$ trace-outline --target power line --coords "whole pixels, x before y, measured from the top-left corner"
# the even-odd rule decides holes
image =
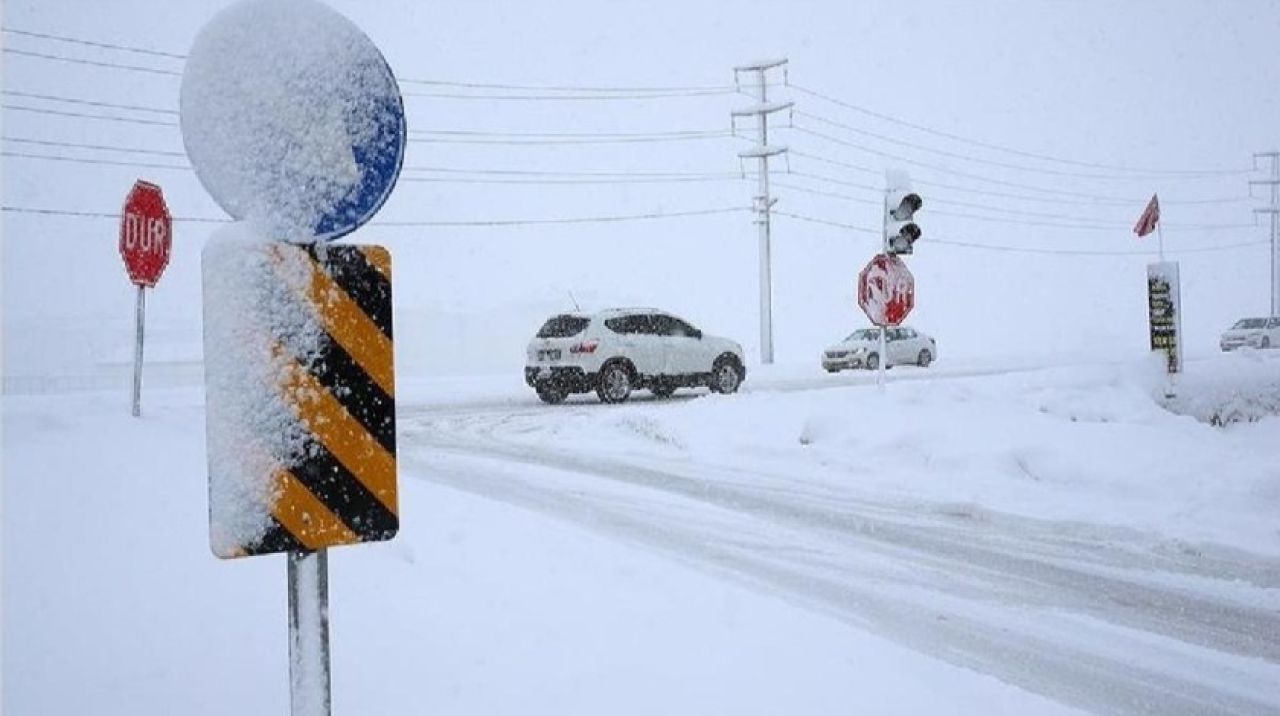
[[[460,81],[399,78],[400,82],[433,86],[475,89],[487,89],[524,91],[531,92],[629,93],[707,92],[732,93],[737,89],[731,85],[657,86],[609,86],[551,85],[495,83],[485,83]]]
[[[402,94],[407,97],[415,97],[441,99],[508,101],[640,101],[656,99],[702,97],[734,94],[734,89],[726,90],[695,90],[675,92],[667,92],[616,94],[540,95],[524,94],[471,94],[440,92],[425,92],[403,91]]]
[[[652,177],[586,178],[571,179],[539,178],[495,178],[491,177],[479,178],[433,177],[401,176],[400,181],[423,183],[468,184],[500,184],[550,186],[555,185],[605,185],[727,182],[742,181],[746,179],[736,173],[723,176],[657,178]]]
[[[940,216],[951,216],[961,218],[986,219],[998,222],[1049,226],[1063,228],[1116,229],[1131,226],[1128,221],[1109,221],[1080,216],[1020,210],[1015,208],[943,199],[930,199],[931,203],[956,206],[1001,214],[1028,217],[1034,219],[1060,220],[1078,223],[1066,224],[1040,224],[1033,222],[1014,222],[1008,218],[994,217],[981,217],[970,214],[951,212],[945,210],[932,212]],[[792,171],[790,175],[880,192],[880,188],[846,182],[825,176]],[[879,201],[851,195],[815,191],[802,187],[792,186],[791,188],[815,194],[867,204],[878,205]],[[1200,225],[1196,228],[1241,228],[1248,225],[1232,224],[1223,225]],[[1189,228],[1183,224],[1182,229]]]
[[[2,32],[28,37],[70,43],[99,48],[116,50],[177,59],[185,59],[186,55],[166,52],[132,46],[121,45],[70,37],[10,28],[5,27]]]
[[[535,146],[612,144],[634,144],[697,141],[726,138],[735,136],[728,130],[678,134],[656,133],[649,135],[642,135],[607,137],[593,137],[553,139],[552,138],[540,139],[451,137],[436,138],[420,136],[409,137],[410,142],[437,144]]]
[[[9,142],[64,148],[84,149],[128,153],[133,153],[186,158],[185,152],[156,150],[132,147],[125,147],[49,140],[4,136],[3,140]]]
[[[1094,256],[1152,256],[1155,252],[1151,250],[1113,251],[1037,248],[1035,247],[1015,247],[948,240],[935,240],[932,243],[948,246],[994,251],[1055,255]],[[1252,241],[1227,244],[1210,247],[1194,247],[1179,249],[1166,249],[1166,253],[1198,253],[1215,252],[1257,246],[1267,242]]]
[[[400,181],[415,183],[471,184],[500,184],[545,186],[556,185],[612,185],[635,184],[661,184],[707,182],[741,181],[746,178],[736,173],[713,174],[664,177],[656,176],[566,178],[460,177],[455,176],[439,177],[401,176]],[[167,164],[29,153],[5,150],[0,152],[0,156],[71,163],[191,171],[190,165]]]
[[[742,174],[724,173],[687,174],[674,176],[652,175],[629,175],[619,173],[611,176],[588,176],[576,178],[500,178],[403,176],[402,180],[411,183],[549,185],[609,185],[689,183],[745,180]],[[1048,219],[1061,221],[1037,221],[1000,216],[989,216],[950,211],[935,211],[938,216],[1017,225],[1073,229],[1114,231],[1128,226],[1127,222],[1091,221],[1085,217],[1024,211],[1000,207],[938,199],[939,203],[1036,219]],[[4,150],[0,155],[17,158],[96,165],[190,171],[191,166],[183,165],[27,153]],[[1187,224],[1166,227],[1173,231],[1199,230],[1206,231],[1252,228],[1251,224]],[[795,185],[782,184],[786,188],[811,194],[868,204],[877,202],[852,195],[827,192]],[[60,146],[111,149],[100,145],[88,145],[34,140],[33,143]],[[830,178],[801,172],[791,172],[795,176],[836,183],[843,183]],[[112,149],[116,151],[140,151],[167,156],[184,156],[176,152],[151,152],[147,150]],[[411,170],[434,171],[429,168],[406,167]],[[539,176],[558,176],[553,172],[542,172]],[[32,141],[7,137],[7,141]],[[860,188],[868,188],[858,184],[844,183]]]
[[[873,234],[878,234],[875,230],[850,224],[826,220],[779,210],[774,210],[773,214],[784,217],[838,228],[852,230],[858,232]]]
[[[134,65],[92,60],[30,51],[13,48],[5,47],[2,52],[15,55],[85,65],[126,70],[171,76],[180,77],[182,73],[177,71]]]
[[[0,208],[5,213],[91,218],[120,220],[122,214],[107,212],[95,212],[11,206],[6,206]],[[210,223],[231,223],[230,219],[225,218],[173,216],[171,220],[181,222]]]
[[[964,172],[908,158],[844,140],[797,125],[791,129],[837,144],[901,162],[944,173],[997,185],[1018,188],[1063,196],[1092,200],[1099,203],[1114,203],[1118,201],[1116,197],[1052,189],[1018,182],[1012,182],[981,175]],[[928,182],[920,181],[922,185]]]
[[[435,134],[453,136],[476,137],[497,137],[543,139],[580,138],[646,138],[650,137],[723,136],[731,133],[731,130],[723,129],[688,130],[672,130],[645,132],[550,132],[528,131],[493,131],[479,130],[428,129],[424,130],[410,130],[411,135]]]
[[[862,189],[878,193],[882,192],[882,188],[870,185],[853,182],[817,174],[793,170],[789,170],[785,173],[792,176],[805,178],[853,188]],[[849,197],[856,201],[861,201],[879,204],[882,202],[861,199]]]
[[[856,197],[851,195],[824,191],[778,181],[774,181],[774,185],[783,188],[808,194],[850,201],[875,205],[881,204],[879,201],[865,199],[860,197]]]
[[[487,226],[492,227],[526,225],[570,224],[591,223],[610,223],[643,220],[687,217],[746,212],[750,211],[750,207],[730,207],[725,208],[670,212],[660,212],[641,214],[577,217],[564,217],[533,219],[463,221],[408,221],[376,222],[372,225],[403,227],[418,226],[443,227],[458,227]]]
[[[1018,171],[1076,178],[1110,180],[1130,180],[1144,178],[1163,177],[1167,180],[1172,176],[1187,179],[1214,178],[1224,176],[1238,176],[1250,174],[1252,170],[1170,170],[1155,172],[1142,172],[1138,170],[1125,170],[1132,173],[1126,176],[1114,174],[1099,174],[1025,166],[976,156],[929,147],[832,120],[812,113],[796,110],[795,115],[819,122],[826,125],[886,142],[948,157]]]
[[[472,168],[429,166],[405,166],[404,171],[413,171],[458,174],[504,175],[517,176],[567,176],[592,178],[597,177],[630,177],[634,176],[649,177],[721,176],[744,176],[739,172],[734,173],[726,172],[717,173],[707,172],[696,172],[677,170],[533,170],[502,168]]]
[[[1003,252],[1056,255],[1099,256],[1149,256],[1153,254],[1151,250],[1117,251],[1105,251],[1077,249],[1060,249],[1012,246],[929,238],[926,243],[946,246]],[[803,221],[864,233],[877,234],[876,230],[847,223],[827,220],[805,215],[795,214],[789,212],[775,211],[778,215]],[[1166,251],[1169,253],[1203,253],[1258,246],[1270,243],[1266,241],[1229,243],[1210,247],[1193,247]]]
[[[394,228],[403,227],[503,227],[527,225],[607,223],[688,217],[745,212],[750,211],[750,207],[728,207],[724,208],[669,212],[657,212],[640,214],[498,220],[449,221],[373,221],[368,226],[373,228],[382,227]],[[120,213],[78,211],[11,206],[2,206],[0,212],[105,219],[120,219]],[[204,217],[174,217],[175,221],[215,223],[228,223],[232,220]]]
[[[30,107],[15,105],[6,102],[0,104],[3,109],[10,111],[21,111],[47,115],[99,120],[145,125],[175,127],[179,126],[177,122],[136,118],[111,115],[88,114],[43,108]]]
[[[917,184],[986,196],[1044,203],[1084,206],[1110,205],[1132,207],[1146,201],[1147,197],[1133,199],[1096,197],[1091,199],[1077,200],[1076,199],[1043,197],[984,189],[933,181],[917,180]],[[811,154],[792,148],[789,153],[794,156],[882,177],[882,170]],[[1188,199],[1162,199],[1162,204],[1167,206],[1180,205],[1201,205],[1243,203],[1251,200],[1246,197],[1224,197],[1220,198]]]
[[[684,216],[706,216],[716,214],[734,214],[751,210],[748,206],[732,206],[721,209],[697,209],[689,211],[654,211],[654,213],[593,216],[560,216],[544,219],[518,219],[472,220],[468,222],[371,222],[369,227],[446,227],[450,228],[467,227],[515,227],[519,225],[558,224],[585,224],[631,222],[654,219],[675,219]],[[27,206],[2,206],[0,210],[13,214],[31,214],[57,216],[79,216],[92,219],[120,219],[120,214],[107,211],[76,211],[61,209],[37,209]],[[230,223],[230,219],[217,219],[206,216],[173,216],[176,222]]]
[[[1039,160],[1089,168],[1122,171],[1137,171],[1150,174],[1179,173],[1185,171],[1202,174],[1204,170],[1180,170],[1138,169],[1133,167],[1070,159],[1026,151],[973,139],[959,135],[935,129],[865,108],[799,85],[789,84],[792,89],[845,108],[885,121],[914,129],[918,131],[984,148]],[[1206,170],[1211,173],[1223,170]]]
[[[178,115],[180,111],[139,105],[121,104],[61,96],[32,93],[5,89],[2,94],[16,97],[51,101],[90,106],[149,112],[171,115]]]
[[[143,168],[166,169],[190,171],[191,167],[187,165],[163,164],[139,162],[131,162],[103,159],[34,154],[5,150],[0,152],[0,156],[20,158],[86,164],[119,166]]]

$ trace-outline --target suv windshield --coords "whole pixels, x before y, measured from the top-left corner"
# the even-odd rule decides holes
[[[559,338],[575,336],[586,329],[590,322],[590,318],[568,315],[558,315],[547,320],[537,333],[537,338]]]
[[[860,329],[849,335],[845,340],[848,341],[879,340],[879,336],[878,329]]]
[[[1253,329],[1264,328],[1266,324],[1266,319],[1258,318],[1252,319],[1243,319],[1237,322],[1233,327],[1235,329]]]

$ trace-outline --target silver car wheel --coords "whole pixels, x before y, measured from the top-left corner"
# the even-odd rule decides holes
[[[731,393],[736,391],[739,381],[739,375],[732,365],[725,363],[717,369],[715,377],[717,391],[721,393]]]
[[[609,367],[604,374],[602,397],[608,402],[621,402],[627,398],[631,391],[631,382],[626,370],[620,366],[615,365]]]

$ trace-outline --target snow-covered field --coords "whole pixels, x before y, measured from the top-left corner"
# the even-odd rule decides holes
[[[1280,470],[1280,417],[1216,428],[1158,407],[1146,364],[1009,369],[942,366],[936,370],[895,369],[883,395],[869,374],[818,375],[813,369],[755,371],[743,393],[602,406],[584,397],[558,407],[542,406],[518,378],[403,381],[400,399],[402,533],[391,543],[334,550],[331,563],[335,713],[1068,713],[1276,713],[1280,705]],[[208,549],[202,394],[198,389],[148,391],[141,420],[130,419],[123,391],[4,398],[4,708],[14,714],[283,713],[287,707],[284,559],[217,561]],[[1280,361],[1257,353],[1191,363],[1188,376],[1232,376],[1237,386],[1260,385],[1280,374]]]

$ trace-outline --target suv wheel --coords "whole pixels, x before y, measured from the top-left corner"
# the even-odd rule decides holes
[[[875,370],[879,368],[880,359],[877,353],[870,353],[865,360],[866,369],[871,370]]]
[[[741,382],[741,375],[735,360],[727,358],[720,358],[712,368],[710,387],[713,392],[724,394],[730,394],[736,392]]]
[[[597,393],[601,401],[605,403],[620,403],[626,401],[632,390],[631,374],[626,365],[620,362],[614,362],[606,365],[600,373]]]
[[[563,388],[558,386],[547,384],[537,387],[537,395],[544,403],[551,404],[558,404],[564,401],[567,396],[567,391]]]
[[[928,349],[922,349],[919,354],[917,364],[921,367],[928,367],[932,360],[932,355]]]

